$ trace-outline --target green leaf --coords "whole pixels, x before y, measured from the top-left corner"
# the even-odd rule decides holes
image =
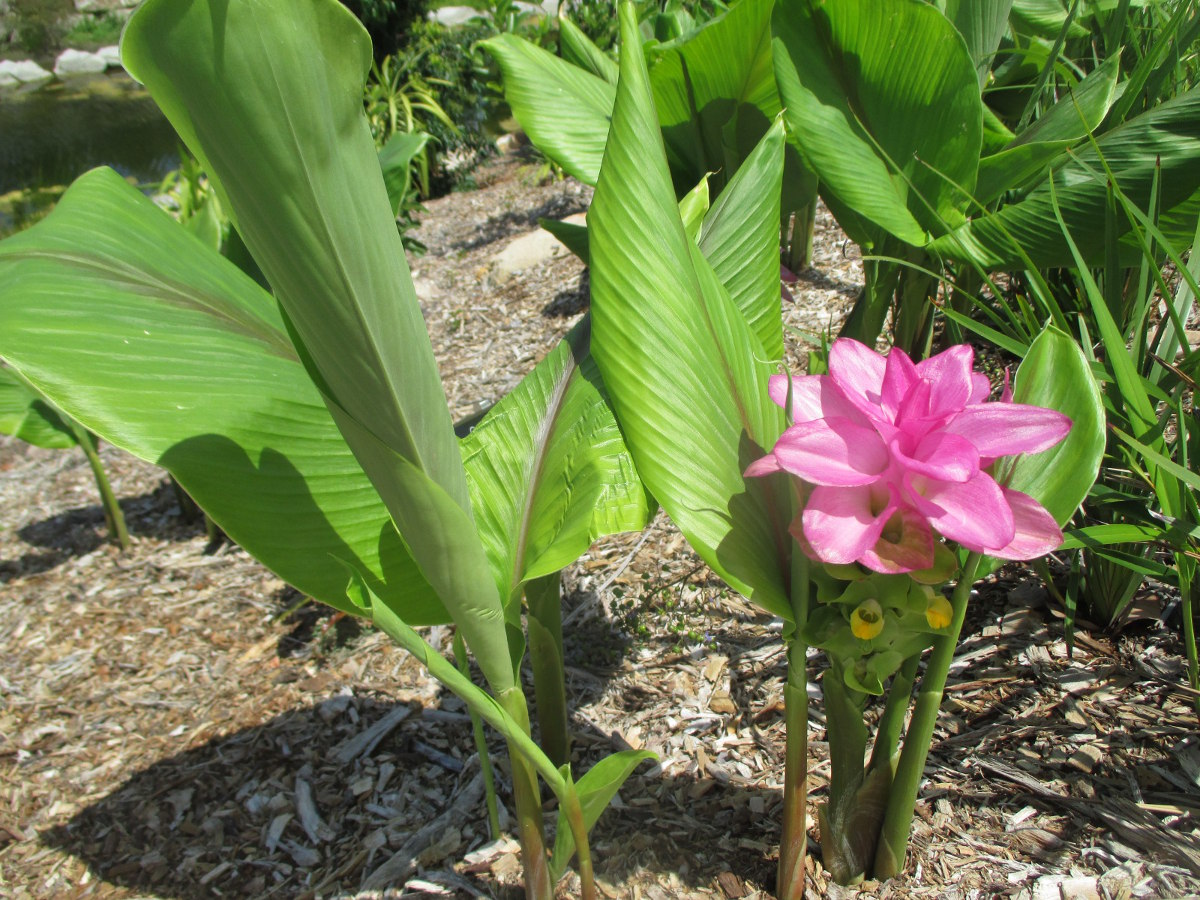
[[[1145,543],[1161,540],[1166,532],[1163,527],[1117,523],[1083,527],[1070,530],[1064,534],[1064,542],[1061,549],[1066,550],[1136,543]]]
[[[432,136],[425,132],[396,132],[378,154],[390,207],[394,216],[399,214],[411,187],[410,167],[413,159],[422,152]]]
[[[783,414],[765,394],[770,371],[762,347],[697,247],[687,237],[677,208],[631,6],[622,5],[621,75],[611,134],[588,220],[592,272],[593,352],[614,405],[621,428],[643,480],[705,561],[735,588],[780,615],[792,616],[785,588],[792,542],[787,530],[791,507],[786,483],[772,479],[743,479],[744,468],[771,447],[783,429]]]
[[[587,265],[588,262],[588,234],[586,225],[580,225],[566,221],[543,218],[538,218],[539,225],[546,230],[562,243],[572,253]]]
[[[678,197],[707,174],[714,173],[713,195],[717,197],[781,110],[772,70],[770,25],[773,0],[743,0],[697,30],[673,42],[658,45],[649,52],[648,64],[652,91]]]
[[[618,791],[642,761],[657,758],[653,752],[644,750],[625,750],[610,755],[599,761],[575,783],[575,789],[583,812],[585,828],[589,832]],[[557,881],[565,871],[575,851],[575,841],[570,829],[565,810],[560,807],[553,852],[550,864],[552,879]]]
[[[618,78],[618,67],[615,61],[595,44],[583,31],[565,16],[560,15],[558,20],[560,51],[563,59],[615,86]]]
[[[48,401],[17,376],[11,369],[0,365],[0,434],[7,434],[32,445],[47,449],[65,449],[77,446],[78,442],[70,425]]]
[[[650,504],[609,406],[596,366],[589,354],[590,321],[586,316],[543,361],[497,404],[461,444],[479,528],[501,597],[519,599],[521,586],[530,579],[554,573],[575,560],[601,535],[643,529],[650,515]]]
[[[974,62],[980,88],[984,86],[994,62],[995,54],[1007,29],[1009,15],[1013,0],[945,0],[943,11],[963,37],[971,58]]]
[[[1042,504],[1061,526],[1074,514],[1096,478],[1105,445],[1105,418],[1101,395],[1086,358],[1074,339],[1056,328],[1048,327],[1033,341],[1025,358],[1018,369],[1014,386],[1014,401],[1057,410],[1072,419],[1072,428],[1066,439],[1054,447],[1038,454],[1019,457],[1012,467],[1008,485],[1031,496]]]
[[[975,67],[960,34],[934,6],[913,0],[780,0],[775,12],[775,72],[789,130],[821,182],[821,192],[836,204],[911,245],[924,245],[928,233],[941,233],[962,223],[968,195],[973,191],[982,137],[982,107]],[[877,236],[842,221],[859,243],[875,244]]]
[[[744,162],[705,216],[699,238],[699,247],[761,344],[768,360],[783,358],[779,247],[780,202],[785,147],[782,120],[778,119]]]
[[[342,560],[364,572],[374,590],[416,623],[441,623],[450,619],[401,542],[380,499],[336,427],[289,342],[270,296],[236,267],[197,240],[110,169],[100,169],[79,178],[43,223],[0,243],[0,353],[63,410],[106,441],[168,469],[227,534],[291,585],[322,601],[346,610],[345,579],[333,560]]]
[[[1120,55],[1106,60],[1072,88],[1066,89],[1056,102],[1013,140],[1013,146],[1038,142],[1077,141],[1098,128],[1103,121],[1116,96],[1117,81],[1120,74]]]
[[[1065,266],[1075,262],[1053,211],[1051,179],[1063,217],[1086,262],[1101,261],[1104,250],[1105,214],[1108,188],[1100,156],[1112,171],[1122,192],[1140,208],[1145,209],[1159,165],[1161,206],[1165,212],[1194,198],[1200,183],[1200,88],[1194,88],[1102,135],[1095,143],[1082,147],[1022,199],[991,214],[979,217],[951,233],[932,241],[930,251],[955,259],[969,259],[988,269]]]
[[[595,185],[604,151],[615,93],[613,84],[514,35],[504,34],[481,42],[481,46],[495,57],[503,72],[505,97],[522,127],[536,146],[569,174],[587,184]]]
[[[363,84],[371,61],[370,41],[359,22],[337,0],[318,0],[298,6],[289,0],[148,0],[132,17],[122,37],[125,67],[145,84],[168,118],[227,196],[237,228],[274,289],[294,343],[342,433],[383,500],[421,571],[451,612],[492,687],[502,693],[514,684],[501,603],[472,523],[467,484],[433,352],[416,297],[362,105]]]

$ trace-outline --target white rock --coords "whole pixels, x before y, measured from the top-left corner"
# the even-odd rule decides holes
[[[495,279],[500,282],[505,281],[517,272],[568,252],[564,245],[546,230],[540,229],[515,239],[491,258],[491,262]],[[563,221],[573,224],[585,225],[585,214],[580,213],[569,217]]]
[[[429,12],[428,18],[442,25],[449,27],[462,24],[474,18],[487,18],[486,14],[467,6],[446,6]]]
[[[119,45],[111,45],[102,47],[95,53],[105,62],[107,67],[112,68],[122,68]]]
[[[16,61],[0,60],[0,77],[9,76],[17,82],[26,83],[44,80],[53,77],[51,73],[36,63],[28,60]]]
[[[70,77],[75,75],[92,74],[103,72],[107,67],[107,63],[99,55],[73,49],[67,49],[60,54],[55,63],[54,72],[58,77]]]
[[[6,87],[15,85],[19,83],[15,76],[6,71],[0,71],[0,87]]]

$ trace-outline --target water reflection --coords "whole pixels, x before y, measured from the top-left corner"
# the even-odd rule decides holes
[[[116,73],[74,78],[64,82],[55,81],[30,89],[0,91],[0,195],[26,187],[64,185],[91,168],[105,164],[140,182],[156,181],[178,165],[178,142],[173,130],[145,91],[124,73]]]

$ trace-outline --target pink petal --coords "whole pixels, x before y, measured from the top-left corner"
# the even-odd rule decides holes
[[[952,347],[918,364],[916,370],[920,377],[928,382],[932,390],[932,403],[931,412],[935,414],[960,410],[970,402],[974,386],[974,375],[972,371],[974,352],[970,345],[960,344]]]
[[[894,508],[890,502],[877,512],[872,499],[879,491],[868,486],[856,487],[829,487],[817,486],[813,491],[802,514],[803,536],[813,554],[822,561],[835,564],[847,564],[857,560],[875,544]]]
[[[744,477],[752,477],[763,476],[784,470],[773,453],[770,453],[765,456],[751,463],[743,473]]]
[[[896,421],[898,412],[909,396],[910,392],[918,382],[917,368],[903,351],[894,348],[886,359],[884,375],[880,391],[881,405],[891,420]]]
[[[923,381],[917,381],[892,414],[893,421],[899,424],[904,425],[914,422],[929,419],[935,402],[930,385]]]
[[[1035,453],[1055,445],[1065,438],[1072,425],[1071,419],[1057,411],[1024,404],[996,402],[970,406],[953,418],[945,427],[946,431],[964,437],[974,445],[983,458],[996,458],[1023,453]]]
[[[902,573],[931,568],[934,563],[934,541],[932,532],[926,521],[917,511],[902,505],[893,514],[885,525],[877,542],[858,560],[866,567],[881,573]]]
[[[987,400],[991,392],[991,387],[990,382],[986,375],[974,371],[971,376],[972,382],[972,387],[968,404],[974,404],[981,403]]]
[[[782,468],[813,484],[822,485],[863,485],[873,483],[888,466],[889,456],[886,445],[874,429],[843,418],[834,417],[794,425],[786,430],[776,443],[773,452]]]
[[[982,551],[988,547],[1003,547],[1013,539],[1015,528],[1012,512],[998,484],[982,470],[967,482],[958,483],[906,476],[905,485],[913,504],[928,520],[930,525],[943,536],[973,551]]]
[[[831,377],[845,396],[861,411],[872,418],[882,417],[880,392],[886,365],[885,358],[863,344],[850,338],[840,338],[831,345],[829,356],[829,367]]]
[[[918,440],[915,448],[906,453],[906,447],[912,441],[894,440],[888,444],[900,466],[905,470],[939,480],[953,482],[966,482],[975,476],[980,468],[980,454],[970,441],[960,436],[942,431],[937,431],[924,435]]]
[[[1062,544],[1063,536],[1053,517],[1038,501],[1021,492],[1004,487],[1004,495],[1012,510],[1016,532],[1014,538],[1000,549],[987,549],[991,555],[1006,559],[1025,560],[1037,558],[1058,548]]]
[[[791,376],[792,398],[792,420],[797,424],[828,417],[837,416],[851,419],[867,426],[868,420],[845,397],[836,387],[828,376],[821,375],[809,376]],[[784,375],[773,375],[768,381],[768,393],[773,402],[782,408],[786,406],[789,377]]]

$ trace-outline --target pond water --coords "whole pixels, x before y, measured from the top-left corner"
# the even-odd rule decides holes
[[[65,185],[85,171],[106,164],[140,183],[156,182],[178,165],[178,138],[144,89],[122,72],[106,74],[55,81],[33,88],[0,91],[0,196],[19,189]]]

